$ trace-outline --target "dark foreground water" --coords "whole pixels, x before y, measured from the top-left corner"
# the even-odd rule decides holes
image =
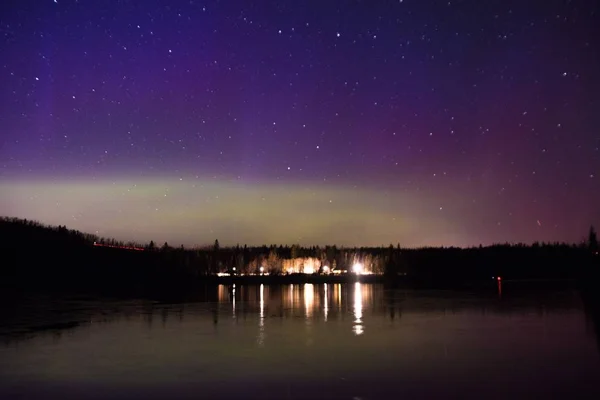
[[[277,399],[357,399],[456,398],[491,399],[600,398],[600,359],[594,321],[586,312],[576,291],[496,292],[474,294],[449,292],[387,291],[380,285],[357,284],[339,285],[237,286],[233,292],[224,285],[201,294],[198,301],[178,304],[143,301],[122,301],[76,298],[31,297],[4,301],[0,309],[0,398],[123,399],[202,399],[238,398]]]

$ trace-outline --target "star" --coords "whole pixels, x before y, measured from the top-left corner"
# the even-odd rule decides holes
[[[33,9],[24,2],[5,2],[2,14],[3,59],[0,68],[2,143],[0,147],[0,193],[10,193],[10,205],[0,211],[91,232],[98,231],[140,241],[168,241],[194,247],[219,242],[295,243],[299,237],[312,245],[367,246],[400,241],[407,246],[470,245],[510,242],[576,242],[592,224],[598,226],[600,187],[594,178],[600,169],[600,116],[592,89],[600,86],[600,59],[589,55],[598,54],[597,23],[591,2],[498,2],[492,7],[474,7],[475,1],[425,1],[344,2],[333,0],[310,3],[284,2],[273,7],[265,3],[187,1],[171,5],[143,2],[108,15],[104,2],[61,2],[51,0]],[[551,220],[541,229],[534,222]],[[527,19],[534,7],[537,17]]]

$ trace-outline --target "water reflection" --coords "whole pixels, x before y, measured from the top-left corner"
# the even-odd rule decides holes
[[[48,300],[13,303],[0,310],[0,383],[14,382],[33,387],[40,382],[65,386],[95,384],[112,388],[138,384],[180,388],[189,383],[198,386],[197,398],[224,391],[229,395],[236,388],[246,390],[254,382],[260,382],[265,391],[278,382],[314,382],[331,385],[331,393],[348,388],[343,398],[390,398],[360,392],[371,387],[362,383],[371,380],[373,390],[389,384],[397,390],[414,389],[406,398],[439,398],[444,396],[419,392],[434,386],[426,382],[466,382],[450,394],[469,393],[479,388],[470,383],[476,378],[489,385],[488,391],[477,393],[481,399],[494,390],[506,391],[515,382],[530,381],[537,398],[545,398],[542,384],[562,382],[567,386],[594,383],[589,377],[600,374],[600,365],[593,328],[600,329],[600,313],[595,309],[588,310],[590,320],[587,332],[583,306],[576,292],[565,291],[515,295],[507,283],[501,300],[493,287],[488,294],[437,292],[386,291],[381,285],[357,284],[306,284],[289,286],[245,285],[210,287],[201,302],[174,304],[143,301],[126,302],[97,300]],[[286,393],[273,391],[269,398],[289,398]],[[332,398],[316,390],[309,398]],[[0,398],[32,398],[28,396],[3,396],[1,383]],[[542,375],[529,379],[531,371]],[[245,397],[236,393],[229,398]]]
[[[329,310],[328,305],[328,296],[329,298],[328,291],[328,284],[324,284],[323,287],[324,285],[323,291],[324,289],[324,321],[327,321],[328,313]]]
[[[127,318],[140,318],[147,329],[168,328],[179,322],[183,322],[197,312],[199,317],[206,314],[211,324],[217,326],[240,319],[252,324],[257,330],[254,335],[260,345],[268,345],[266,335],[279,318],[294,319],[307,325],[313,325],[317,322],[338,323],[345,324],[349,332],[356,336],[364,335],[369,329],[369,325],[384,315],[389,322],[395,322],[403,313],[424,315],[430,313],[442,316],[459,313],[476,311],[484,316],[490,314],[508,315],[515,312],[525,312],[524,301],[529,302],[526,309],[544,318],[551,310],[559,310],[566,305],[583,308],[577,293],[565,292],[557,299],[550,297],[518,297],[504,296],[500,300],[494,292],[483,298],[462,297],[462,294],[435,294],[433,298],[425,292],[395,291],[385,291],[381,286],[361,283],[347,284],[309,284],[276,286],[263,285],[220,285],[204,296],[207,302],[174,305],[144,302],[139,310],[126,303],[120,302],[109,311],[105,309],[103,302],[82,303],[68,303],[55,306],[61,310],[57,314],[38,310],[32,316],[30,308],[9,314],[15,323],[5,317],[6,322],[0,328],[0,339],[3,333],[57,331],[63,326],[75,330],[89,323],[106,323],[109,315],[117,315]],[[78,312],[71,316],[70,308],[86,310],[84,317]],[[44,316],[40,322],[36,320],[38,312]],[[544,325],[541,334],[546,335]],[[159,320],[158,327],[153,321]],[[57,315],[62,317],[55,321]],[[588,319],[596,321],[600,318]]]
[[[265,340],[265,321],[264,323],[265,316],[264,309],[265,311],[264,293],[265,287],[264,289],[264,284],[261,284],[259,290],[259,327],[258,342],[259,346],[264,346]]]
[[[305,317],[308,319],[312,317],[314,307],[315,307],[314,285],[309,283],[305,284],[304,285],[304,299],[305,313]]]
[[[293,308],[295,307],[295,303],[294,290],[295,289],[294,284],[290,284],[292,285],[289,285],[289,292],[290,294],[289,299],[290,303],[290,307]]]
[[[597,348],[600,353],[600,295],[596,294],[585,293],[582,297],[583,297],[584,307],[586,316],[586,320],[588,331],[596,337]]]
[[[243,313],[245,319],[254,312],[258,313],[259,343],[264,344],[265,334],[269,319],[276,316],[283,317],[295,317],[301,314],[307,324],[311,324],[316,319],[326,322],[332,317],[342,321],[348,316],[352,316],[352,332],[356,335],[364,334],[366,325],[365,318],[365,305],[389,308],[393,319],[395,311],[395,306],[389,307],[389,300],[384,300],[384,293],[381,289],[376,291],[377,296],[373,298],[373,285],[357,283],[351,285],[333,284],[316,285],[311,283],[282,286],[267,286],[263,284],[256,286],[231,287],[228,299],[233,311],[233,318],[237,312]],[[218,290],[220,303],[224,302],[226,289],[222,284]]]
[[[496,280],[497,278],[498,293],[498,297],[501,298],[502,298],[502,281],[501,277],[497,277]]]
[[[363,315],[362,311],[363,305],[363,300],[362,296],[363,296],[361,289],[361,283],[357,282],[356,281],[354,289],[354,316],[355,318],[353,327],[353,331],[356,335],[360,335],[364,333],[364,329],[362,319]]]
[[[237,285],[233,284],[231,289],[231,293],[232,311],[234,317],[235,317],[236,307],[236,286]]]
[[[260,291],[259,297],[260,311],[259,315],[260,321],[260,326],[264,326],[264,284],[261,284],[260,287],[259,291]]]

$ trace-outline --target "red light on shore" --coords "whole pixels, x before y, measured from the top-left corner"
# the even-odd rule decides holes
[[[497,278],[498,281],[501,281],[502,279],[499,275]]]

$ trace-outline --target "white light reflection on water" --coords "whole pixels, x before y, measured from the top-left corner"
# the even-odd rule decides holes
[[[328,285],[326,282],[324,285],[324,320],[326,323],[328,316],[328,310],[329,312],[328,305]]]
[[[236,305],[236,286],[237,285],[233,284],[232,289],[232,307],[233,317],[235,317]]]
[[[264,326],[264,284],[261,284],[259,290],[259,304],[260,310],[259,314],[260,318],[260,326]]]
[[[362,320],[363,313],[362,308],[363,310],[363,301],[362,296],[361,283],[357,282],[356,281],[354,291],[354,314],[355,318],[353,327],[353,331],[355,335],[362,335],[364,332],[364,328]]]
[[[264,284],[261,284],[259,290],[259,328],[258,343],[260,347],[264,346],[265,336],[265,325],[264,321],[265,317],[264,310]]]

